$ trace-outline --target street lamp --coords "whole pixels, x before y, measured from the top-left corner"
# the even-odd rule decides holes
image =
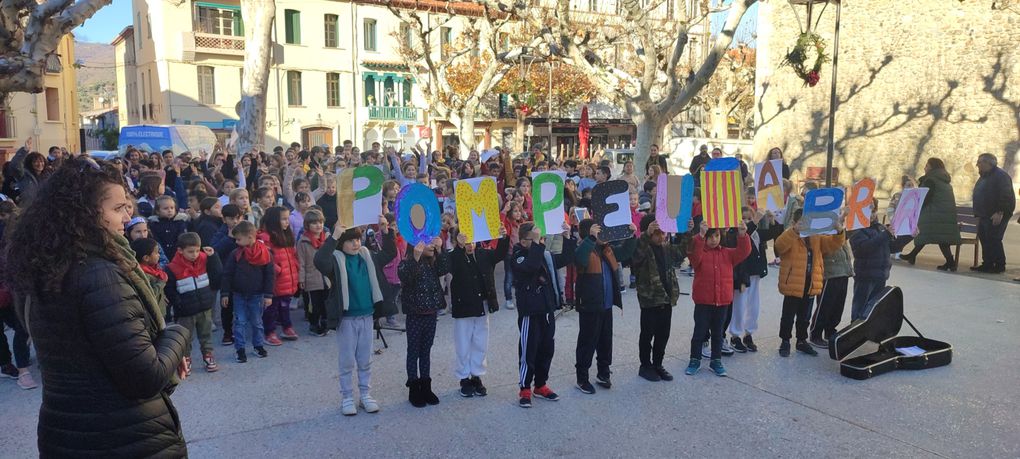
[[[836,88],[839,47],[839,40],[841,9],[842,0],[788,0],[796,15],[798,6],[806,6],[806,25],[803,29],[809,34],[816,23],[814,12],[816,5],[821,4],[823,9],[818,13],[819,20],[829,3],[834,3],[836,7],[835,25],[832,58],[832,71],[830,95],[829,120],[827,139],[826,182],[826,187],[832,187],[832,168],[834,153],[834,143],[835,115],[837,100]],[[798,23],[800,19],[798,14]]]

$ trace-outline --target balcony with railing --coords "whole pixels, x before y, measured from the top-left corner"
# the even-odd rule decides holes
[[[196,18],[193,23],[192,32],[185,32],[184,41],[185,52],[193,53],[195,52],[243,56],[245,46],[243,34],[243,25],[241,21],[240,12],[227,5],[223,5],[224,8],[215,8],[199,5],[196,9]]]
[[[367,118],[372,121],[384,121],[403,122],[420,124],[422,118],[420,109],[412,107],[390,106],[370,106],[363,109],[367,112]]]
[[[197,50],[208,52],[219,52],[229,54],[243,55],[245,47],[244,38],[235,36],[210,34],[211,33],[195,32],[195,46]]]

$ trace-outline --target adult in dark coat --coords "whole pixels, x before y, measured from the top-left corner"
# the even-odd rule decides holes
[[[692,159],[688,169],[695,181],[696,186],[700,186],[700,172],[712,157],[709,154],[707,145],[702,145],[699,149],[699,154]]]
[[[165,325],[154,295],[123,234],[123,227],[130,219],[130,204],[122,175],[111,165],[83,157],[64,162],[38,190],[38,196],[47,196],[27,208],[13,228],[7,248],[8,273],[19,296],[25,300],[19,307],[34,341],[42,374],[43,390],[38,429],[38,444],[40,457],[185,457],[187,452],[180,419],[169,397],[183,372],[183,350],[190,337],[188,330],[180,325]]]
[[[791,171],[789,166],[783,156],[783,150],[777,147],[773,147],[768,154],[768,160],[782,160],[782,179],[790,179]]]
[[[914,264],[917,256],[926,244],[938,244],[946,263],[937,267],[941,271],[955,271],[957,267],[951,250],[952,246],[960,244],[961,238],[957,219],[955,195],[951,183],[951,177],[941,159],[937,158],[930,158],[925,165],[925,175],[918,179],[918,186],[928,188],[927,194],[918,219],[918,233],[914,240],[914,249],[908,254],[900,258]]]
[[[1006,260],[1002,241],[1006,227],[1015,209],[1016,201],[1010,176],[1003,170],[997,166],[997,159],[993,154],[985,153],[980,155],[977,161],[980,176],[975,185],[973,193],[974,216],[978,218],[977,236],[982,247],[982,265],[970,268],[975,271],[991,273],[1001,273],[1005,271]]]

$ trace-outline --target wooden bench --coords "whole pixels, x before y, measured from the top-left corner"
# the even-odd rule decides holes
[[[958,226],[961,234],[961,243],[956,246],[955,255],[955,261],[957,266],[959,266],[961,246],[967,244],[974,244],[974,261],[973,266],[978,266],[979,260],[979,252],[980,244],[977,237],[977,232],[978,218],[974,216],[974,212],[972,207],[956,206]]]

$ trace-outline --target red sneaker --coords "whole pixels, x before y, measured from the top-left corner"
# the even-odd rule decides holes
[[[547,386],[549,385],[544,385],[540,387],[534,389],[534,393],[537,397],[545,399],[551,401],[558,401],[560,397]]]
[[[531,392],[530,388],[520,389],[519,398],[520,396],[519,402],[519,406],[523,408],[532,408],[531,396]]]
[[[272,333],[267,334],[265,338],[266,344],[273,346],[279,346],[283,344],[275,332],[270,332]]]
[[[287,327],[283,329],[282,336],[284,340],[290,341],[294,341],[298,339],[298,335],[295,330],[291,327]]]
[[[215,361],[214,357],[212,353],[208,353],[203,356],[203,360],[205,364],[205,368],[207,372],[215,372],[219,369],[218,365]]]

